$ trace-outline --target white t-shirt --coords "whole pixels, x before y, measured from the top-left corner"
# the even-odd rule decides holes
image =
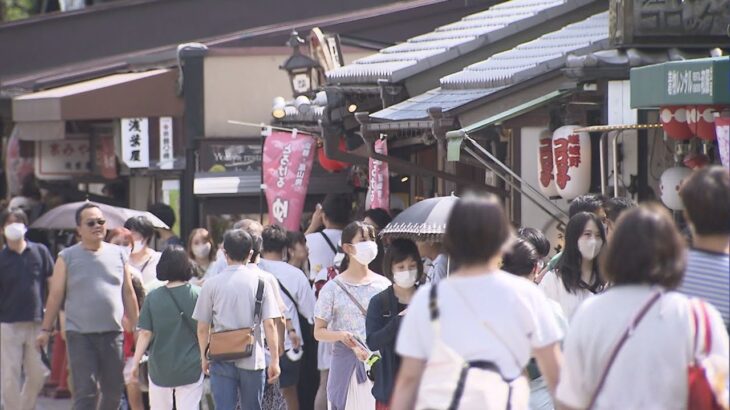
[[[318,274],[332,265],[336,254],[322,236],[321,232],[317,232],[306,235],[307,246],[309,250],[310,276],[310,280],[315,280]],[[327,236],[336,248],[339,244],[341,239],[342,231],[338,229],[324,229],[322,232]]]
[[[253,263],[249,263],[246,267],[252,270],[264,281],[266,286],[268,286],[274,290],[274,296],[276,304],[279,309],[280,315],[288,319],[287,312],[287,307],[283,299],[281,294],[281,290],[279,284],[274,275],[269,272],[262,270],[258,265]]]
[[[540,282],[539,286],[544,292],[548,298],[557,302],[561,307],[569,322],[582,302],[594,294],[585,289],[579,289],[572,293],[567,291],[564,286],[561,278],[557,275],[555,271],[548,271]]]
[[[676,292],[668,292],[654,304],[621,349],[608,375],[602,391],[597,399],[596,408],[611,409],[685,409],[687,401],[687,368],[692,357],[694,329],[690,317],[690,306],[686,297]],[[559,401],[573,408],[586,408],[603,372],[612,349],[633,318],[651,296],[653,289],[645,285],[624,285],[614,287],[585,301],[577,311],[571,322],[569,331],[564,344],[564,357],[559,385],[556,394]],[[728,363],[728,337],[721,317],[715,308],[707,304],[713,336],[711,353],[719,355],[724,363]]]
[[[132,264],[130,259],[129,265],[139,271],[142,277],[142,282],[147,293],[165,284],[167,282],[157,280],[157,265],[161,257],[161,252],[154,251],[148,259],[144,260],[141,264],[137,265]]]
[[[281,290],[281,296],[287,308],[287,317],[291,318],[293,327],[301,339],[302,333],[299,318],[300,314],[313,323],[314,309],[316,301],[314,292],[303,272],[299,269],[285,262],[262,259],[259,263],[259,267],[265,271],[270,272],[290,294],[294,299],[299,307],[299,314],[293,301]],[[291,349],[290,332],[286,332],[285,339],[285,349]]]
[[[561,340],[562,334],[546,297],[533,283],[526,279],[501,271],[469,277],[451,276],[438,283],[438,305],[440,312],[441,336],[443,341],[467,361],[480,360],[490,361],[496,364],[504,377],[511,378],[517,377],[528,363],[533,349],[544,347]],[[417,291],[402,322],[395,350],[403,356],[427,360],[432,350],[434,334],[430,318],[429,299],[431,284],[426,284]],[[481,322],[487,322],[499,337],[485,327]]]

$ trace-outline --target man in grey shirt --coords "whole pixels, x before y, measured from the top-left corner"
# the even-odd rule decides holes
[[[265,382],[274,383],[280,376],[278,339],[274,319],[281,317],[272,287],[265,285],[261,309],[261,323],[254,323],[254,309],[259,276],[245,266],[251,255],[252,240],[250,235],[242,230],[231,230],[224,235],[223,248],[228,266],[219,274],[205,281],[192,316],[198,323],[198,335],[203,371],[211,375],[211,388],[216,408],[227,409],[235,409],[239,404],[242,409],[261,409]],[[213,332],[253,328],[255,344],[252,356],[235,361],[213,361],[209,364],[206,352],[212,324]],[[271,358],[266,375],[262,328],[267,340]]]
[[[89,203],[79,208],[76,213],[77,232],[80,237],[79,243],[62,251],[58,256],[50,283],[50,290],[40,334],[37,339],[38,346],[44,349],[65,297],[66,329],[66,339],[74,391],[73,397],[75,410],[114,410],[118,409],[124,385],[123,373],[122,330],[121,320],[124,315],[135,327],[139,313],[126,259],[121,247],[103,242],[106,232],[102,211],[95,204]]]

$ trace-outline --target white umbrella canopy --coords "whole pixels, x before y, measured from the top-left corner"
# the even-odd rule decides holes
[[[144,216],[157,228],[170,229],[167,225],[150,212],[141,211],[98,203],[94,203],[86,201],[65,204],[52,209],[39,217],[36,221],[31,224],[31,228],[38,229],[73,230],[77,227],[75,216],[77,210],[85,204],[91,203],[100,208],[107,222],[105,226],[109,229],[123,227],[127,219],[137,216]]]

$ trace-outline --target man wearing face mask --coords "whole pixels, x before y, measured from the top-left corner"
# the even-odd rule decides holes
[[[35,339],[40,330],[43,317],[43,296],[48,288],[47,282],[53,272],[53,261],[49,251],[44,245],[25,240],[26,227],[28,222],[26,214],[21,210],[5,210],[0,217],[3,228],[5,246],[0,252],[0,383],[4,408],[11,409],[29,410],[35,408],[36,400],[42,388],[48,372],[42,362],[40,352],[35,347]],[[21,374],[25,375],[21,384]]]

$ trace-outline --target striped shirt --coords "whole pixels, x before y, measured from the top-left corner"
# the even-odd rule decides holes
[[[683,282],[677,290],[687,295],[704,299],[718,309],[726,325],[730,322],[730,255],[695,249],[691,249],[688,254],[687,266]]]

